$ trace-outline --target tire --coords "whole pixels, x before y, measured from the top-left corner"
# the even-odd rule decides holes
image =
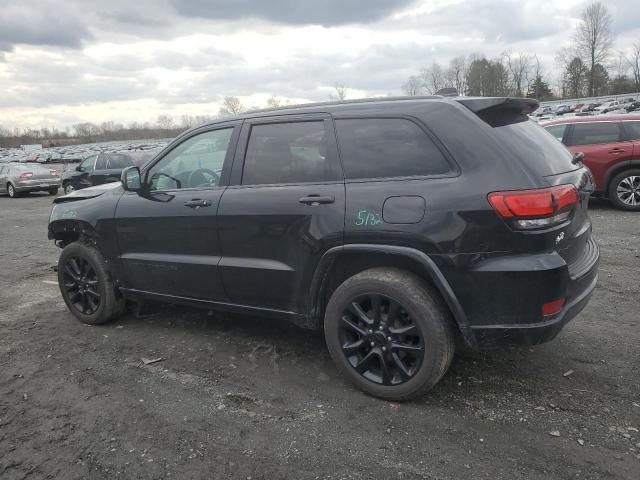
[[[7,186],[7,193],[10,198],[15,198],[20,196],[20,192],[16,191],[14,186],[10,183],[8,183]]]
[[[640,169],[630,169],[619,173],[611,179],[608,190],[608,196],[613,205],[618,209],[630,211],[640,211]]]
[[[76,190],[75,189],[73,185],[70,183],[66,183],[68,184],[63,185],[63,189],[65,194],[69,194]]]
[[[62,296],[67,306],[77,319],[84,323],[94,325],[104,324],[121,316],[125,310],[125,300],[117,294],[115,283],[112,278],[110,268],[102,255],[90,241],[76,241],[66,246],[61,253],[58,264],[58,282]]]
[[[53,187],[48,190],[48,191],[50,195],[56,195],[58,192],[59,188],[57,187],[53,188]]]
[[[361,390],[370,395],[387,400],[403,401],[426,394],[442,378],[450,366],[455,348],[455,333],[450,313],[437,291],[428,284],[409,272],[392,268],[374,268],[357,274],[349,278],[336,289],[329,300],[325,315],[324,329],[327,348],[339,371]],[[400,363],[406,367],[403,376],[396,357],[405,355]],[[361,373],[355,369],[366,363],[372,367]],[[387,381],[384,380],[383,358],[387,360]],[[412,332],[416,334],[398,335],[399,331]],[[354,300],[360,307],[359,311],[352,307]],[[391,319],[388,315],[392,310],[397,313]],[[381,314],[376,316],[376,301]],[[375,376],[376,363],[380,374]],[[380,318],[380,325],[376,325],[376,317]],[[355,354],[352,349],[361,344]],[[359,332],[353,329],[354,322]],[[413,352],[404,352],[409,347]],[[342,348],[349,348],[347,354]]]

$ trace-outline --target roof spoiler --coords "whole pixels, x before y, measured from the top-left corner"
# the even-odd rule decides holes
[[[539,106],[539,102],[535,99],[525,98],[499,97],[458,97],[455,100],[466,107],[473,112],[477,114],[489,110],[507,110],[524,114],[529,114],[536,110]]]

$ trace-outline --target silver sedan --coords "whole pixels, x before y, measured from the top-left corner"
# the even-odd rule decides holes
[[[12,199],[23,193],[39,191],[46,191],[53,195],[57,193],[61,183],[60,177],[58,173],[55,169],[48,168],[38,164],[28,163],[14,164],[0,164],[0,193],[7,193]]]

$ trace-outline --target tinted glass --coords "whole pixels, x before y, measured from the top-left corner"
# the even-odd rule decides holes
[[[592,122],[588,123],[576,123],[573,130],[571,144],[576,146],[583,145],[615,143],[620,142],[620,128],[618,122]]]
[[[122,169],[133,165],[133,161],[130,155],[122,153],[109,153],[105,154],[106,160],[106,169]],[[101,162],[99,158],[98,163]]]
[[[551,175],[574,170],[580,168],[572,163],[573,156],[564,145],[559,142],[541,126],[521,113],[500,110],[478,114],[478,116],[492,126],[495,137],[504,147],[508,149],[515,161],[519,160],[527,163],[530,168],[542,175]]]
[[[555,125],[547,127],[544,128],[559,141],[562,142],[565,130],[566,130],[567,125],[565,124],[563,125]]]
[[[108,168],[107,164],[108,156],[109,154],[105,153],[99,154],[95,162],[95,170],[103,170]]]
[[[633,140],[640,140],[640,121],[624,121],[624,127],[626,131],[626,135],[628,139]]]
[[[205,132],[191,137],[180,144],[168,153],[150,169],[147,175],[147,181],[151,190],[170,190],[188,188],[199,188],[214,187],[220,185],[220,177],[233,129],[232,127],[219,130]]]
[[[251,129],[245,160],[242,179],[242,184],[274,184],[334,181],[339,179],[339,174],[335,164],[327,155],[325,130],[323,121],[308,121],[259,125],[255,125]]]
[[[336,121],[341,156],[346,177],[350,179],[434,175],[450,172],[450,166],[441,152],[426,133],[413,122],[405,119],[344,119]]]
[[[81,171],[88,171],[92,169],[96,161],[97,155],[93,155],[88,157],[81,163],[79,167],[80,167]]]

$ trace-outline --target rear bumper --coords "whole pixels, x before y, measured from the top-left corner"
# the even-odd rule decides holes
[[[465,337],[468,344],[477,349],[489,349],[507,345],[532,345],[547,342],[555,338],[565,325],[574,318],[586,307],[597,284],[599,256],[598,246],[593,239],[589,239],[582,257],[569,267],[557,253],[550,254],[499,258],[487,262],[466,275],[467,289],[460,290],[460,281],[454,288],[469,321]],[[563,308],[555,315],[542,317],[542,304],[561,298],[566,299]]]
[[[17,192],[24,192],[47,191],[53,188],[59,188],[61,184],[60,180],[51,181],[53,180],[30,180],[29,181],[17,182],[14,187]]]

